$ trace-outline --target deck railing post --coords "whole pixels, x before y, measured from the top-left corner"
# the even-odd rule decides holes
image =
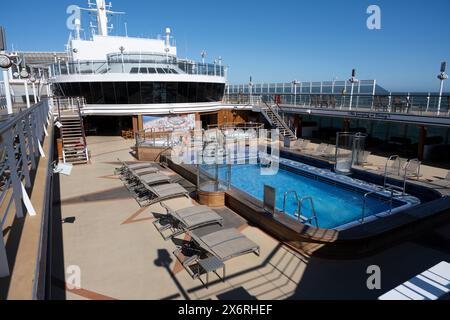
[[[32,127],[30,123],[30,115],[28,115],[25,119],[25,133],[27,137],[28,146],[28,150],[30,157],[31,161],[32,169],[36,169],[35,150],[35,144],[33,132]]]
[[[7,257],[6,250],[3,238],[3,236],[0,236],[0,278],[8,277],[10,274],[8,261]]]
[[[23,124],[21,120],[16,126],[16,130],[18,131],[19,143],[19,145],[22,157],[22,167],[24,178],[25,176],[26,187],[31,187],[31,183],[28,164],[28,156],[26,148],[26,142],[25,137],[23,131]]]
[[[14,142],[13,127],[5,135],[5,142],[8,160],[8,166],[10,170],[10,174],[11,184],[13,188],[13,192],[12,195],[14,199],[16,211],[16,217],[21,218],[23,217],[22,196],[22,188],[20,179],[18,173],[17,166],[16,157],[14,149]]]

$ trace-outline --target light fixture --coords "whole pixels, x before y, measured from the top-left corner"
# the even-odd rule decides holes
[[[25,69],[27,68],[22,68],[21,72],[20,73],[20,77],[23,78],[28,78],[29,76],[29,74],[27,70]]]
[[[0,67],[6,69],[10,68],[12,65],[12,61],[10,57],[8,55],[4,54],[0,54]]]

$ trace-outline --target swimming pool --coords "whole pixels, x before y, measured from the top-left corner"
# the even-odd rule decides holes
[[[296,161],[280,159],[280,169],[276,175],[270,176],[261,175],[260,164],[233,165],[231,171],[231,185],[258,199],[263,201],[264,185],[268,185],[276,189],[276,208],[282,212],[285,192],[296,191],[299,198],[312,197],[320,228],[343,230],[360,223],[365,193],[374,192],[366,200],[364,212],[365,222],[404,210],[406,208],[419,204],[420,200],[411,196],[398,194],[394,197],[391,209],[390,200],[390,193],[379,189],[380,187],[360,180],[356,180],[349,177],[336,174],[330,171],[313,167]],[[298,204],[293,193],[289,193],[286,199],[285,213],[297,219],[296,213]],[[313,215],[310,202],[305,201],[302,205],[301,215],[310,219]],[[220,178],[225,180],[225,167],[219,173]]]

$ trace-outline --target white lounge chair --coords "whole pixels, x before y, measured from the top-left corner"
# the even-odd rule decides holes
[[[446,262],[442,262],[416,276],[379,297],[378,300],[437,300],[449,294],[450,290],[450,263]]]
[[[178,210],[173,210],[162,203],[161,204],[167,211],[167,215],[154,221],[153,224],[165,240],[172,238],[180,234],[205,226],[215,224],[223,225],[223,218],[218,214],[207,206],[202,205],[198,206],[194,206]]]

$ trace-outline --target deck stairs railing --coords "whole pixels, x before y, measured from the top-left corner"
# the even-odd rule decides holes
[[[283,138],[288,137],[292,142],[298,140],[295,134],[288,125],[279,114],[277,105],[271,107],[265,100],[262,109],[261,107],[261,112],[271,126],[276,128],[279,130],[280,134]]]
[[[84,105],[84,100],[81,98],[60,98],[56,97],[54,100],[54,104],[56,108],[58,120],[61,125],[60,130],[62,143],[63,163],[80,164],[85,164],[89,162],[89,155],[81,110]]]
[[[283,198],[283,208],[282,212],[287,214],[286,209],[286,201],[289,195],[293,194],[297,205],[296,212],[295,210],[294,215],[298,218],[301,223],[306,223],[310,224],[315,223],[316,227],[319,227],[317,214],[315,209],[314,202],[312,197],[308,196],[301,198],[299,196],[296,190],[291,190],[286,192],[285,191]],[[303,215],[302,213],[302,209],[303,205],[305,202],[309,202],[312,212],[312,216],[309,218]]]

